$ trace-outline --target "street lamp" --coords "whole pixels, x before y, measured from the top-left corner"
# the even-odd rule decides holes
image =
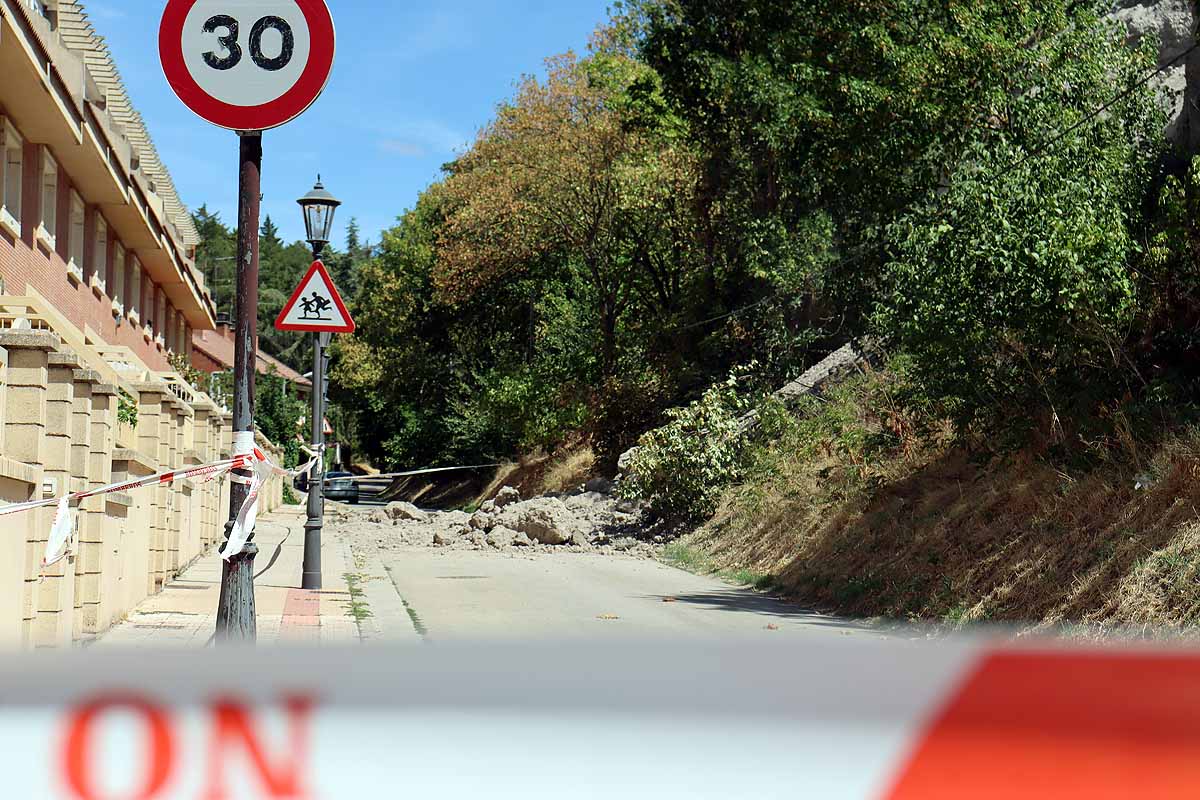
[[[332,336],[328,333],[314,333],[314,364],[312,374],[312,449],[322,457],[308,479],[307,520],[305,524],[302,588],[310,590],[322,589],[321,544],[324,510],[324,437],[326,352]],[[318,260],[329,241],[336,209],[342,204],[323,187],[319,174],[314,188],[297,202],[302,208],[308,241],[312,247],[314,260]]]
[[[325,189],[319,175],[313,190],[297,201],[303,211],[308,243],[312,246],[314,257],[319,258],[325,247],[329,244],[335,211],[342,203]]]

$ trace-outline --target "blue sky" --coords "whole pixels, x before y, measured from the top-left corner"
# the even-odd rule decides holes
[[[435,0],[431,2],[328,0],[338,29],[338,53],[332,78],[321,98],[300,119],[264,134],[264,215],[270,214],[287,241],[303,238],[303,225],[295,199],[310,189],[319,171],[328,189],[346,203],[338,213],[336,241],[341,246],[345,222],[356,216],[366,237],[373,241],[416,201],[419,192],[438,177],[440,166],[462,150],[491,116],[498,101],[510,96],[521,74],[541,71],[544,57],[570,49],[582,52],[593,29],[605,19],[609,0],[508,0]],[[194,209],[205,203],[231,225],[236,221],[237,136],[199,120],[176,99],[161,72],[156,41],[161,4],[135,0],[84,0],[97,31],[107,39],[136,108],[140,110],[186,205]]]

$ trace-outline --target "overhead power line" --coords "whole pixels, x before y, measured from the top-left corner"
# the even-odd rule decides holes
[[[1130,85],[1083,118],[1054,132],[1049,139],[995,174],[987,178],[986,182],[995,182],[1023,165],[1048,153],[1051,147],[1079,129],[1092,123],[1109,110],[1131,96],[1156,78],[1175,66],[1192,53],[1200,49],[1200,40],[1168,61],[1145,73]],[[675,329],[682,332],[740,315],[774,300],[776,296],[770,295],[755,302],[718,316]],[[871,248],[863,245],[852,255],[837,263],[839,269],[847,267],[863,259]],[[934,218],[940,217],[947,209],[943,209]]]
[[[1090,114],[1052,135],[1050,139],[1025,156],[1002,170],[994,176],[993,180],[1000,178],[1032,159],[1045,155],[1049,148],[1077,130],[1093,122],[1110,109],[1144,87],[1152,80],[1176,65],[1193,52],[1200,48],[1200,41],[1190,47],[1156,69],[1147,73]]]

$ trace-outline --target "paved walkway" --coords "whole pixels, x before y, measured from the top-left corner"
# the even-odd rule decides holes
[[[640,637],[663,641],[746,638],[879,636],[885,633],[872,626],[814,613],[770,596],[733,586],[711,576],[693,575],[654,561],[601,555],[565,553],[528,556],[501,553],[407,548],[378,555],[396,589],[408,604],[424,638],[432,642],[505,638],[561,640]]]
[[[259,521],[256,593],[259,645],[438,642],[458,639],[648,637],[661,640],[697,638],[885,635],[880,629],[808,612],[780,600],[646,560],[588,554],[525,554],[409,548],[394,550],[376,546],[389,530],[364,521],[350,526],[334,524],[338,506],[332,504],[323,542],[323,592],[301,591],[304,516],[301,508],[287,508]],[[202,558],[93,645],[101,647],[203,647],[213,639],[222,565],[215,551]]]
[[[335,535],[325,535],[322,548],[323,592],[300,590],[305,516],[302,507],[287,507],[259,521],[256,537],[260,552],[256,559],[256,598],[259,644],[345,644],[366,641],[417,639],[416,633],[398,595],[378,592],[379,582],[371,579],[369,565],[355,566],[348,542]],[[159,594],[145,600],[126,620],[98,639],[92,646],[103,647],[186,648],[208,646],[213,636],[220,590],[221,561],[215,550],[195,562]]]

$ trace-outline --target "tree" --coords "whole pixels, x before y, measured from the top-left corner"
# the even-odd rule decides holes
[[[634,124],[635,118],[622,93],[644,75],[644,68],[624,56],[608,55],[581,60],[568,53],[547,61],[547,79],[526,78],[513,101],[504,105],[470,151],[451,165],[444,189],[448,212],[438,243],[437,290],[449,302],[461,301],[500,281],[540,268],[569,283],[582,279],[598,329],[599,359],[603,375],[612,375],[617,367],[620,324],[638,305],[662,318],[672,312],[685,285],[689,264],[688,198],[694,184],[693,161],[687,147]]]
[[[218,213],[211,212],[203,204],[192,216],[201,240],[197,248],[196,262],[204,273],[213,295],[214,303],[219,311],[232,313],[235,282],[233,278],[236,267],[236,236],[222,222]]]
[[[261,223],[259,243],[260,261],[273,262],[277,259],[284,249],[284,245],[278,233],[278,228],[268,214]]]
[[[787,233],[811,224],[814,216],[829,215],[839,258],[832,265],[827,279],[841,300],[839,312],[860,329],[883,263],[882,229],[937,187],[991,128],[1008,126],[1005,110],[1073,56],[1061,35],[1079,25],[1093,32],[1091,5],[1070,0],[985,0],[969,3],[922,0],[873,0],[851,3],[840,0],[663,0],[634,6],[646,34],[641,52],[661,77],[666,95],[701,145],[704,162],[698,207],[709,253],[729,271],[732,285],[743,285],[756,270],[769,269],[770,254],[793,246]]]
[[[940,188],[899,215],[884,237],[890,257],[873,320],[879,333],[914,359],[917,375],[931,396],[948,399],[967,416],[980,409],[1002,407],[1013,398],[1046,397],[1048,383],[1071,388],[1109,383],[1128,367],[1127,347],[1139,303],[1148,305],[1155,286],[1138,278],[1145,201],[1164,151],[1162,106],[1152,90],[1133,91],[1103,114],[1117,87],[1133,87],[1155,68],[1155,51],[1129,49],[1121,32],[1094,15],[1081,14],[1044,49],[1045,70],[1009,76],[1012,84],[1038,88],[1007,95],[992,108],[993,120],[964,151],[961,163],[947,169]]]
[[[358,290],[358,274],[364,264],[371,256],[371,246],[361,242],[361,230],[356,218],[352,217],[348,223],[345,250],[326,259],[330,263],[332,276],[340,291],[347,297],[352,297]]]

